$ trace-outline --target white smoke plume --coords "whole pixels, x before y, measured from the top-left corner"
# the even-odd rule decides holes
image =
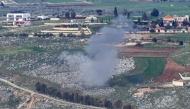
[[[107,26],[104,27],[100,30],[101,34],[99,35],[96,34],[92,35],[90,39],[89,40],[89,45],[85,48],[88,57],[86,61],[87,62],[78,63],[79,69],[79,78],[82,78],[87,86],[103,86],[105,85],[117,64],[117,58],[118,60],[117,54],[116,47],[115,49],[115,44],[121,43],[125,36],[125,30],[123,30],[127,28],[129,30],[131,29],[129,21],[126,17],[120,17],[113,21],[113,25],[109,27]],[[123,28],[118,28],[118,26],[122,27]]]
[[[87,62],[83,64],[81,64],[80,68],[83,75],[85,79],[86,84],[90,86],[101,86],[105,85],[105,84],[109,78],[110,75],[112,71],[116,65],[117,59],[117,52],[114,46],[114,44],[120,43],[124,37],[125,35],[123,30],[121,29],[109,27],[103,27],[101,30],[101,35],[92,35],[90,39],[89,44],[86,48],[86,51],[93,61]]]

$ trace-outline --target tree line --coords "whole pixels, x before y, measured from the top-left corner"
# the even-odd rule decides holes
[[[113,109],[117,108],[118,109],[135,109],[133,105],[129,104],[124,104],[121,100],[117,100],[113,103],[109,100],[105,98],[97,98],[87,95],[82,95],[77,92],[74,92],[70,93],[65,91],[61,91],[61,92],[58,90],[52,87],[47,87],[47,85],[46,84],[42,84],[38,82],[37,82],[35,86],[36,86],[36,91],[40,93],[46,94],[53,97],[57,97],[57,98],[65,100],[70,102],[79,103],[81,104],[94,106],[99,107],[103,107]]]
[[[4,37],[2,36],[9,37],[28,37],[30,35],[27,33],[17,33],[11,32],[7,32],[3,34],[0,34],[0,37]]]

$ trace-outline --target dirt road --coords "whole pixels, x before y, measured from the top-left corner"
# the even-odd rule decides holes
[[[34,93],[31,93],[30,98],[30,104],[29,102],[28,109],[30,109],[32,107],[32,103],[33,104],[35,99],[34,98]]]
[[[29,89],[23,88],[14,84],[15,83],[12,83],[7,80],[0,78],[0,81],[8,84],[11,86],[24,91],[35,94],[35,95],[39,96],[52,100],[60,103],[65,106],[77,106],[78,108],[83,107],[90,109],[106,109],[104,108],[96,107],[92,106],[84,105],[81,104],[68,102],[57,99],[54,98],[46,95],[35,92]]]

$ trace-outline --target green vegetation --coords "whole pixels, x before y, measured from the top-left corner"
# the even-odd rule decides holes
[[[86,0],[92,2],[97,5],[95,7],[87,6],[82,9],[86,9],[84,8],[93,9],[101,9],[114,10],[114,7],[117,6],[117,10],[121,10],[125,9],[130,10],[135,10],[148,11],[150,12],[154,8],[158,9],[159,13],[160,11],[159,17],[162,17],[168,14],[175,15],[182,15],[189,14],[189,8],[190,8],[188,3],[186,2],[142,2],[126,0]],[[77,2],[74,0],[47,0],[44,2],[58,3],[60,3],[55,5],[60,5],[62,3],[68,3]],[[28,0],[15,0],[15,1],[21,3],[32,2],[34,1]],[[37,1],[35,0],[35,2],[39,2],[40,0]],[[163,14],[161,13],[164,12]]]
[[[181,50],[171,54],[170,57],[172,60],[180,65],[186,66],[190,65],[190,48],[188,47],[182,49]]]
[[[146,44],[142,46],[145,48],[151,48],[155,49],[164,48],[183,48],[185,46],[175,45],[154,45],[150,44]]]
[[[164,68],[166,62],[165,58],[134,58],[134,59],[136,63],[136,68],[129,73],[134,74],[143,74],[144,78],[145,80],[146,78],[146,80],[151,78],[155,79],[157,77],[161,75]]]
[[[177,34],[173,37],[171,37],[171,40],[177,41],[176,40],[178,41],[189,42],[190,42],[190,33],[180,33],[182,34]]]
[[[162,74],[162,72],[164,68],[166,62],[165,58],[134,58],[136,67],[131,71],[128,73],[130,74],[126,73],[114,76],[110,79],[108,83],[109,83],[110,86],[116,86],[114,85],[121,86],[125,86],[130,83],[132,82],[133,83],[137,83],[150,80],[150,79],[154,79]],[[136,79],[136,81],[131,81],[130,78]]]
[[[0,30],[7,29],[4,27],[0,26]]]
[[[70,2],[74,2],[76,0],[63,0],[65,1],[61,0],[46,0],[45,2],[58,3]],[[33,2],[31,3],[36,2],[40,2],[42,0],[37,0],[33,1],[29,0],[15,0],[16,2],[21,3],[28,3]]]
[[[6,14],[10,11],[1,11],[0,9],[0,16],[6,16]]]
[[[24,46],[22,47],[8,48],[5,49],[3,48],[0,49],[1,54],[17,54],[23,52],[27,52],[31,53],[36,52],[45,52],[45,50],[41,48],[34,46],[30,47],[28,46]]]
[[[16,108],[18,105],[20,101],[20,98],[17,98],[13,95],[12,94],[9,98],[8,104],[11,108],[12,107]]]

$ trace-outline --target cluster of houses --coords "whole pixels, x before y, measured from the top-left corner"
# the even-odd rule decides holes
[[[162,21],[163,19],[163,25],[161,26],[157,24],[155,30],[156,33],[177,33],[184,32],[182,33],[189,32],[190,32],[190,28],[189,25],[183,23],[189,23],[189,17],[190,19],[189,15],[181,16],[173,15],[175,16],[173,16],[169,14],[167,15],[164,17],[163,17]]]
[[[31,20],[32,22],[33,18],[31,18],[31,14],[30,13],[26,13],[21,11],[13,11],[15,12],[7,13],[7,16],[6,21],[2,22],[7,25],[11,25],[24,26],[31,25]],[[49,18],[48,16],[44,16],[45,15],[41,16],[37,16],[36,20],[61,20],[58,18]],[[91,22],[91,20],[92,18],[95,22],[97,19],[97,17],[93,16],[87,16],[89,17],[85,17],[83,18],[85,22]],[[73,23],[77,21],[74,19],[72,19],[71,22],[72,23]]]
[[[190,32],[190,28],[189,25],[185,25],[184,22],[185,20],[188,24],[189,23],[189,19],[190,19],[189,15],[181,16],[174,15],[174,16],[168,14],[164,17],[162,19],[163,24],[161,25],[157,24],[155,28],[152,29],[156,30],[153,32],[160,33],[171,33]],[[27,25],[31,25],[31,15],[30,13],[26,13],[18,11],[15,11],[7,14],[7,18],[5,23],[12,25],[16,25],[18,26],[22,25],[26,26]],[[96,22],[97,18],[98,17],[90,16],[88,17],[86,17],[86,21],[90,22],[91,19],[95,20]],[[176,27],[174,28],[172,27]],[[176,28],[177,27],[177,30]]]

